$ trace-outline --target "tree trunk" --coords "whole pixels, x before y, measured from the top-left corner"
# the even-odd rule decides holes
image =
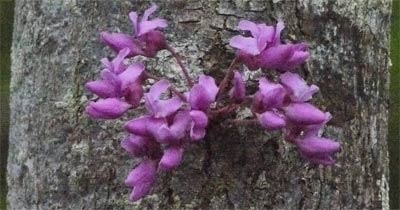
[[[205,72],[220,79],[234,54],[227,44],[241,18],[274,24],[279,18],[286,23],[283,39],[307,41],[310,45],[312,59],[299,71],[310,81],[318,85],[321,90],[315,101],[321,107],[335,116],[323,134],[340,140],[342,147],[336,166],[326,168],[310,166],[300,158],[292,146],[285,143],[279,131],[271,134],[249,127],[226,128],[218,124],[212,124],[204,142],[192,145],[186,150],[182,164],[175,172],[161,174],[150,195],[139,202],[128,203],[128,189],[124,187],[123,181],[129,171],[135,164],[119,146],[120,139],[125,135],[120,123],[89,120],[82,112],[90,96],[83,88],[84,83],[97,77],[100,69],[100,58],[113,55],[99,40],[99,31],[132,32],[127,14],[132,10],[142,11],[150,5],[149,1],[84,1],[18,0],[16,4],[12,54],[11,111],[10,146],[8,163],[9,209],[256,209],[388,209],[388,157],[387,150],[388,84],[388,42],[391,0],[293,0],[289,1],[271,0],[245,0],[159,1],[160,16],[169,19],[168,38],[181,54],[193,75]],[[183,81],[176,64],[167,52],[159,54],[160,60],[148,62],[148,66],[179,84]]]

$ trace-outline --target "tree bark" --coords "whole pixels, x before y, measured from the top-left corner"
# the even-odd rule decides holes
[[[310,45],[311,60],[298,71],[309,81],[318,85],[321,90],[315,100],[319,107],[331,112],[334,117],[323,134],[338,139],[342,146],[336,166],[325,168],[312,166],[301,160],[294,148],[285,142],[279,132],[267,133],[252,127],[225,127],[219,124],[212,124],[204,141],[192,145],[186,150],[182,164],[175,172],[161,174],[150,195],[136,204],[128,202],[128,189],[124,187],[123,181],[129,171],[136,163],[120,148],[119,143],[123,135],[122,122],[99,122],[88,119],[83,110],[91,95],[85,91],[82,84],[97,77],[100,70],[100,58],[114,55],[99,40],[99,31],[132,32],[127,14],[132,10],[142,11],[150,5],[149,1],[85,1],[17,0],[16,5],[12,52],[11,111],[10,145],[8,163],[9,209],[232,209],[388,209],[388,158],[387,149],[388,85],[389,79],[388,68],[389,30],[391,0],[293,0],[289,1],[271,0],[245,0],[159,1],[159,16],[169,19],[168,38],[181,54],[192,75],[204,72],[221,79],[234,54],[227,44],[241,18],[272,24],[281,19],[286,23],[283,39],[307,41]],[[160,61],[148,61],[148,67],[182,85],[184,81],[175,62],[167,52],[159,53]]]

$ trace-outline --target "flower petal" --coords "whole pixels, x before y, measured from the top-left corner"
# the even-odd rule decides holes
[[[155,29],[160,28],[164,28],[168,26],[166,19],[156,18],[150,21],[141,21],[139,24],[139,31],[137,34],[137,36],[141,36]]]
[[[261,95],[262,99],[263,106],[267,109],[276,108],[282,106],[284,99],[286,95],[286,92],[283,86],[279,84],[270,82],[270,81],[262,77],[259,81],[259,91]]]
[[[126,65],[123,62],[124,60],[130,52],[130,49],[128,48],[122,48],[124,49],[120,50],[116,57],[113,59],[111,63],[113,67],[112,71],[117,74],[121,73],[122,72],[126,69]]]
[[[183,148],[179,147],[170,147],[166,149],[165,148],[164,153],[159,163],[159,169],[163,171],[167,171],[171,170],[175,168],[181,163],[182,159],[183,152]]]
[[[323,138],[314,136],[310,136],[303,139],[296,140],[296,144],[301,151],[305,154],[307,155],[326,154],[330,155],[331,154],[339,151],[340,147],[339,143],[327,138]]]
[[[155,161],[149,160],[145,160],[130,172],[125,180],[125,185],[129,187],[133,187],[144,183],[149,183],[154,182],[156,174],[157,163]]]
[[[121,141],[121,147],[125,149],[128,152],[136,157],[140,157],[145,155],[147,151],[147,141],[149,140],[144,137],[135,135],[131,135]]]
[[[238,24],[238,29],[245,31],[250,31],[253,37],[258,37],[260,32],[258,27],[256,23],[246,20],[241,20]]]
[[[232,37],[230,41],[230,45],[234,48],[239,49],[242,51],[251,55],[256,55],[260,54],[260,51],[258,47],[258,42],[256,38],[248,37],[244,37],[240,35],[238,35],[233,37]]]
[[[103,80],[97,80],[95,81],[87,82],[85,85],[86,89],[102,98],[107,98],[118,97],[119,95],[119,93],[118,88],[108,82]]]
[[[285,119],[272,111],[267,111],[257,116],[258,120],[263,127],[269,130],[275,130],[280,129],[286,126],[286,122]]]
[[[145,136],[149,135],[149,133],[146,126],[148,121],[150,117],[146,116],[145,117],[141,117],[128,121],[124,126],[125,130],[131,133],[136,135]]]
[[[91,117],[97,119],[115,119],[123,115],[123,114],[132,106],[127,103],[115,98],[109,98],[105,99],[100,99],[96,102],[90,102],[88,106],[86,108],[86,113]]]
[[[233,85],[232,89],[229,92],[229,94],[232,100],[236,103],[242,103],[245,98],[246,91],[245,88],[245,83],[244,83],[242,75],[237,71],[234,72],[234,77],[232,81]]]
[[[288,91],[292,100],[292,101],[299,102],[305,102],[311,100],[313,94],[319,91],[318,87],[314,85],[308,86],[305,80],[300,77],[300,75],[294,73],[288,72],[286,72],[280,76],[280,83],[285,86],[285,87]]]
[[[130,51],[128,55],[130,57],[132,57],[138,55],[143,54],[141,47],[138,43],[133,40],[133,37],[120,33],[112,33],[102,32],[101,35],[101,40],[116,52],[118,52],[123,49],[127,47]]]
[[[208,119],[207,115],[203,112],[202,111],[192,110],[190,113],[190,115],[192,119],[190,134],[191,139],[194,140],[198,140],[203,139],[206,133],[206,128],[208,124]]]
[[[288,118],[291,121],[299,125],[305,125],[318,124],[324,122],[326,118],[324,113],[320,110],[314,106],[308,103],[292,103],[285,107],[284,108],[285,114]]]
[[[137,80],[141,75],[145,68],[143,64],[141,63],[133,63],[124,71],[118,75],[119,80],[120,78],[121,83],[121,87],[122,91],[123,91],[129,87],[131,85],[137,81]]]

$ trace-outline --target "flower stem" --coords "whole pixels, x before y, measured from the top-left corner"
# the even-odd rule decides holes
[[[221,82],[219,86],[219,90],[217,95],[217,99],[220,99],[221,95],[224,93],[226,88],[227,88],[228,84],[229,81],[233,74],[234,68],[234,67],[238,62],[238,60],[236,56],[232,61],[226,73],[224,78]]]
[[[186,97],[173,86],[172,83],[167,80],[170,84],[169,89],[177,95],[181,100],[185,102],[187,101]],[[150,73],[146,72],[144,72],[145,76],[145,78],[147,78],[152,79],[156,81],[160,81],[162,79]]]
[[[237,104],[232,104],[225,106],[221,108],[214,110],[211,111],[211,115],[213,118],[217,117],[221,115],[225,115],[230,113],[237,109],[240,106]]]
[[[193,86],[193,82],[186,68],[183,64],[180,56],[179,55],[171,46],[167,45],[166,48],[166,50],[168,50],[176,60],[181,69],[183,73],[185,78],[186,78],[188,86],[191,87]]]

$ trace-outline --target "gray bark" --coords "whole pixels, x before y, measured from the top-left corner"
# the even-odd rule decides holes
[[[130,10],[142,11],[149,6],[149,1],[90,1],[18,0],[16,4],[12,54],[11,109],[10,147],[8,163],[9,209],[379,209],[388,209],[388,159],[386,143],[388,107],[388,41],[391,0],[295,0],[291,1],[269,0],[216,0],[159,2],[161,10],[158,14],[169,19],[168,38],[184,57],[186,64],[193,75],[204,71],[220,79],[234,54],[227,44],[228,40],[234,33],[238,20],[243,18],[271,23],[279,19],[285,20],[287,27],[283,35],[285,39],[306,41],[310,43],[312,58],[300,71],[308,80],[320,86],[321,91],[315,100],[318,105],[335,116],[323,135],[339,139],[342,145],[337,165],[327,168],[313,167],[302,161],[292,146],[284,142],[279,132],[269,134],[252,127],[227,128],[219,124],[212,124],[205,140],[188,148],[182,165],[173,172],[160,175],[150,196],[134,204],[128,202],[128,189],[123,186],[123,181],[128,172],[135,164],[118,145],[124,134],[120,123],[91,121],[82,112],[91,95],[82,89],[85,82],[98,76],[101,57],[113,55],[98,40],[100,30],[132,32],[127,15]],[[148,61],[149,67],[179,83],[183,80],[176,65],[167,52],[162,52],[158,62]]]

